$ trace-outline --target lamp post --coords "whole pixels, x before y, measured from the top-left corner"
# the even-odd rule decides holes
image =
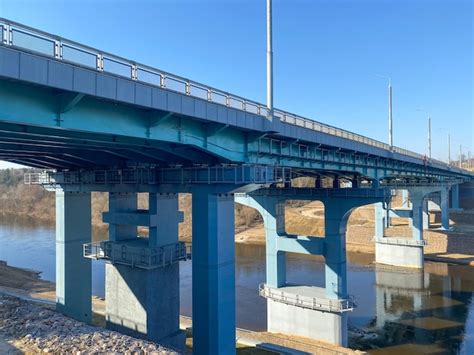
[[[391,149],[392,147],[393,149],[393,130],[392,109],[392,91],[391,78],[387,76],[378,74],[375,74],[378,76],[382,78],[388,79],[388,143]]]
[[[267,0],[267,114],[268,114],[267,118],[271,120],[273,119],[273,62],[272,39],[272,0]]]
[[[450,134],[448,131],[448,165],[452,164],[451,163],[451,143]]]
[[[431,151],[431,118],[432,117],[428,116],[428,153],[430,160],[432,156]]]
[[[432,141],[431,136],[431,117],[429,113],[422,108],[418,108],[417,111],[419,111],[424,112],[428,114],[428,150],[427,154],[430,159],[431,159],[431,145]]]

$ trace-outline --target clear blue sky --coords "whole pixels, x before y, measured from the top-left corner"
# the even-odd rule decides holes
[[[457,155],[461,143],[464,151],[474,152],[473,79],[473,7],[471,0],[274,0],[274,90],[275,106],[298,114],[382,140],[387,141],[387,113],[386,80],[376,77],[377,73],[392,76],[394,91],[394,144],[422,153],[427,151],[427,114],[416,110],[421,107],[430,112],[433,122],[433,157],[447,159],[447,131],[452,134],[452,157]],[[265,53],[266,49],[265,0],[137,0],[133,1],[67,0],[56,1],[24,0],[0,0],[0,16],[35,27],[259,101],[265,102]]]

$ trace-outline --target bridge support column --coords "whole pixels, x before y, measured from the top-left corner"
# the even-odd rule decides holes
[[[404,267],[418,268],[422,268],[424,263],[424,255],[423,228],[427,221],[426,217],[428,204],[425,196],[431,192],[430,190],[425,191],[423,188],[414,188],[410,190],[412,209],[412,238],[402,238],[386,237],[376,240],[376,262],[382,264]]]
[[[285,235],[285,203],[280,201],[276,201],[273,199],[267,199],[264,208],[260,209],[259,211],[262,216],[264,223],[266,238],[266,284],[275,287],[283,287],[286,283],[286,252],[284,251],[278,250],[277,243],[279,235]]]
[[[424,199],[423,202],[423,230],[426,230],[430,228],[430,220],[429,207],[429,203],[428,199]]]
[[[449,225],[449,188],[445,188],[441,190],[440,206],[441,212],[441,223],[442,229],[447,230],[449,230],[450,226]]]
[[[197,188],[193,191],[192,200],[192,207],[193,255],[192,259],[193,287],[192,297],[193,303],[192,319],[193,325],[193,353],[198,354],[234,354],[236,337],[235,284],[234,217],[234,197],[230,194],[219,195],[208,192],[206,188]]]
[[[74,193],[57,190],[56,195],[56,308],[65,315],[90,324],[92,318],[91,293],[91,260],[83,258],[83,243],[91,243],[91,193]]]
[[[374,222],[374,237],[375,241],[379,240],[379,239],[383,238],[384,234],[385,224],[385,211],[383,207],[383,203],[379,201],[379,203],[374,204],[374,215],[375,213]]]
[[[347,346],[347,311],[351,310],[352,304],[347,295],[347,270],[345,250],[345,226],[350,208],[341,199],[325,202],[326,218],[326,238],[288,235],[285,230],[284,216],[285,200],[298,199],[298,196],[277,197],[273,196],[237,196],[237,202],[256,209],[263,217],[266,234],[267,262],[267,279],[265,284],[261,285],[260,294],[267,298],[267,327],[269,332],[293,334],[312,338],[343,346]],[[317,255],[324,255],[326,259],[325,273],[326,277],[325,287],[320,287],[286,284],[285,253],[290,252]],[[291,300],[300,300],[292,304]],[[315,304],[319,305],[316,309]]]
[[[455,210],[459,210],[460,209],[459,200],[459,184],[454,184],[456,185],[452,185],[451,190],[451,209]]]
[[[411,205],[408,194],[408,190],[399,190],[401,191],[402,205],[401,207],[406,209],[411,208]]]
[[[183,218],[178,208],[178,195],[149,193],[149,211],[137,211],[137,194],[120,194],[110,193],[109,198],[109,212],[104,214],[104,221],[109,222],[109,240],[113,241],[115,250],[124,258],[122,263],[106,263],[106,322],[107,328],[137,337],[145,338],[179,350],[184,350],[185,334],[179,329],[179,262],[172,262],[171,253],[175,252],[173,246],[178,244],[178,227]],[[172,246],[162,255],[156,256],[159,260],[139,256],[144,254],[148,255],[147,250],[156,250],[163,246]],[[137,238],[137,226],[142,224],[149,226],[149,238]],[[143,267],[140,262],[157,262]],[[141,222],[144,217],[147,221]]]

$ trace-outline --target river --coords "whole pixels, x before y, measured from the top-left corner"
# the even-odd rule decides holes
[[[348,291],[358,299],[358,307],[349,314],[350,346],[376,354],[424,353],[449,354],[474,354],[474,268],[466,266],[427,262],[423,272],[408,272],[391,268],[374,267],[373,256],[364,254],[349,254],[348,275]],[[5,260],[9,265],[41,271],[42,279],[55,281],[55,245],[54,228],[49,226],[33,225],[23,222],[9,220],[0,222],[0,260]],[[236,244],[236,275],[237,327],[260,331],[266,328],[266,301],[258,295],[258,284],[264,281],[265,270],[264,247],[259,246]],[[324,265],[320,257],[289,255],[287,265],[287,282],[321,286],[324,282]],[[191,316],[191,261],[180,264],[181,302],[181,314]],[[104,263],[93,261],[93,294],[104,297]],[[103,238],[103,235],[94,235],[94,239]]]

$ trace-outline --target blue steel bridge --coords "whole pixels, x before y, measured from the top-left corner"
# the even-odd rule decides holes
[[[354,207],[377,203],[376,240],[382,263],[398,263],[384,259],[384,255],[414,255],[412,259],[401,263],[422,268],[423,230],[429,196],[439,195],[444,229],[449,227],[449,202],[457,208],[459,184],[472,180],[472,174],[434,159],[276,108],[271,118],[265,105],[191,80],[5,19],[0,20],[0,159],[41,169],[46,172],[25,176],[25,182],[55,189],[57,224],[57,304],[59,310],[75,318],[90,322],[90,258],[106,259],[106,320],[109,328],[140,335],[179,348],[184,345],[179,326],[179,260],[186,260],[188,255],[178,240],[178,226],[182,219],[177,197],[179,192],[191,192],[193,196],[193,323],[194,351],[199,354],[230,353],[235,352],[234,233],[234,201],[256,208],[262,214],[267,234],[267,279],[259,292],[268,299],[268,328],[272,331],[300,334],[343,345],[347,344],[347,310],[351,310],[347,289],[345,251],[345,229],[348,216]],[[292,199],[324,201],[325,236],[291,236],[284,231],[284,202]],[[286,285],[284,267],[286,251],[324,255],[326,262],[326,284],[320,288]],[[109,192],[109,211],[102,217],[109,226],[109,241],[91,245],[90,195],[94,191]],[[413,239],[403,243],[383,236],[383,230],[393,214],[413,219]],[[390,209],[390,195],[396,189],[410,192],[408,211]],[[301,176],[314,178],[314,188],[299,189],[291,187],[291,179]],[[136,192],[149,192],[149,210],[138,210]],[[137,238],[137,225],[150,227],[150,238]],[[146,269],[130,260],[146,255]],[[331,180],[331,189],[322,185],[322,178]],[[299,314],[300,322],[291,318],[289,314]]]

